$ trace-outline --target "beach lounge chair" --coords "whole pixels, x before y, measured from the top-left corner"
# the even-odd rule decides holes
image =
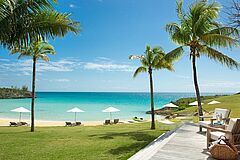
[[[215,110],[212,116],[202,116],[198,117],[202,120],[200,122],[199,120],[200,132],[202,127],[205,128],[206,128],[210,125],[213,126],[214,122],[216,119],[217,115],[222,115],[222,119],[224,123],[224,124],[228,122],[229,120],[229,118],[231,110],[219,108],[215,108]],[[210,118],[210,121],[204,121],[205,118]]]
[[[133,120],[138,122],[142,122],[143,120],[143,118],[134,117]]]
[[[64,126],[72,126],[74,125],[70,122],[64,122],[67,124]]]
[[[104,122],[105,125],[111,124],[110,120],[105,120],[105,124]]]
[[[17,126],[19,125],[15,122],[10,122],[9,126]]]
[[[220,128],[210,127],[212,126],[207,127],[207,147],[209,147],[212,141],[214,141],[219,140],[217,139],[221,137],[219,136],[224,136],[232,143],[238,147],[239,145],[240,147],[240,119],[230,119],[228,126],[227,124],[224,129]]]
[[[75,122],[77,123],[74,125],[79,126],[81,125],[81,122]]]
[[[112,123],[116,124],[119,123],[119,119],[114,119],[114,122]]]
[[[26,122],[19,122],[21,126],[28,126],[30,125]]]

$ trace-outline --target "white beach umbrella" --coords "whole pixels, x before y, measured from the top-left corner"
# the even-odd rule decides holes
[[[85,111],[82,110],[76,107],[74,108],[73,108],[67,111],[68,112],[70,112],[75,113],[75,123],[76,121],[76,113],[85,112]]]
[[[101,111],[104,112],[109,112],[110,114],[110,121],[112,118],[112,112],[119,112],[120,110],[116,108],[112,107],[108,107],[110,108],[107,108]]]
[[[166,104],[162,107],[165,108],[176,108],[180,107],[172,103],[168,103],[170,104]]]
[[[221,103],[221,102],[213,100],[214,101],[212,101],[207,104],[211,105],[213,104],[217,104]]]
[[[27,109],[23,107],[21,107],[11,110],[13,112],[19,112],[20,114],[19,119],[19,123],[21,120],[21,113],[27,113],[31,112]]]
[[[194,101],[196,102],[189,103],[190,106],[198,106],[198,101]],[[203,105],[205,103],[200,103]]]

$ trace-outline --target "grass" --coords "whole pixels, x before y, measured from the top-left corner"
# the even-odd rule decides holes
[[[47,159],[69,159],[67,160],[76,159],[100,160],[107,159],[126,159],[128,158],[162,134],[167,131],[176,127],[179,123],[172,125],[167,125],[160,123],[156,123],[156,130],[150,130],[150,123],[127,124],[123,124],[104,126],[98,126],[90,127],[92,126],[69,127],[37,127],[35,133],[31,133],[29,127],[0,127],[0,159],[15,160],[32,159],[30,160]]]
[[[224,96],[212,99],[203,100],[204,106],[203,104],[203,109],[209,112],[210,111],[214,111],[215,108],[222,108],[231,109],[231,112],[230,117],[235,118],[239,118],[240,116],[240,94],[235,94],[237,95]],[[197,112],[197,107],[191,107],[187,108],[185,110],[179,111],[176,113],[191,114]],[[219,104],[211,105],[206,104],[211,101],[213,100],[216,100],[222,103]],[[194,119],[196,119],[195,117]]]

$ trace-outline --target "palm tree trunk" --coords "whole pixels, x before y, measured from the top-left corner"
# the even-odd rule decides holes
[[[151,105],[151,119],[152,117],[151,125],[151,129],[155,129],[155,119],[154,115],[155,117],[154,108],[154,102],[153,87],[153,81],[152,74],[152,70],[150,67],[149,71],[150,81],[150,91]]]
[[[36,59],[34,56],[33,61],[33,66],[32,81],[32,96],[31,111],[31,132],[34,132],[34,107],[35,101],[34,103],[35,99],[35,86],[36,72]]]
[[[200,93],[198,83],[197,76],[196,61],[196,56],[193,54],[192,58],[193,72],[194,83],[196,95],[198,103],[198,115],[201,116],[203,115],[201,101]]]

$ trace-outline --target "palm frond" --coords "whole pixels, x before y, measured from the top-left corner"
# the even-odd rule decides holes
[[[205,34],[200,37],[201,41],[203,41],[206,45],[220,47],[231,48],[239,45],[237,40],[231,37],[226,35],[214,34]]]
[[[36,58],[39,59],[41,59],[47,62],[51,59],[45,54],[38,54]]]
[[[147,68],[146,68],[142,66],[138,68],[137,68],[135,72],[134,73],[133,77],[135,78],[139,73],[142,73],[147,72]]]
[[[34,37],[42,36],[44,39],[48,38],[61,37],[65,35],[69,32],[79,33],[79,23],[75,22],[70,18],[70,14],[63,13],[59,13],[53,10],[51,1],[47,0],[35,0],[37,1],[30,0],[26,0],[22,1],[18,0],[8,0],[10,2],[4,4],[6,5],[0,5],[0,42],[4,47],[8,47],[10,48],[14,46],[20,47],[24,45],[26,46],[29,42],[33,41]],[[1,4],[6,0],[1,0],[0,3]],[[56,2],[55,0],[52,1]]]
[[[236,28],[225,26],[221,27],[223,26],[215,28],[208,32],[208,34],[218,34],[228,36],[235,37],[239,37],[240,33],[238,29]]]
[[[129,58],[131,60],[138,59],[142,59],[146,56],[142,55],[130,55]]]
[[[172,63],[175,61],[179,60],[179,58],[183,55],[184,51],[183,47],[181,46],[171,51],[164,56],[164,58],[167,62]]]
[[[238,62],[224,54],[210,47],[206,46],[202,46],[200,47],[199,48],[201,53],[214,60],[221,63],[221,64],[226,66],[231,69],[235,68],[239,69],[240,65]]]
[[[191,39],[191,33],[188,27],[182,27],[180,26],[176,23],[170,23],[166,25],[166,31],[170,34],[171,38],[172,41],[180,45],[185,45],[189,43]]]

